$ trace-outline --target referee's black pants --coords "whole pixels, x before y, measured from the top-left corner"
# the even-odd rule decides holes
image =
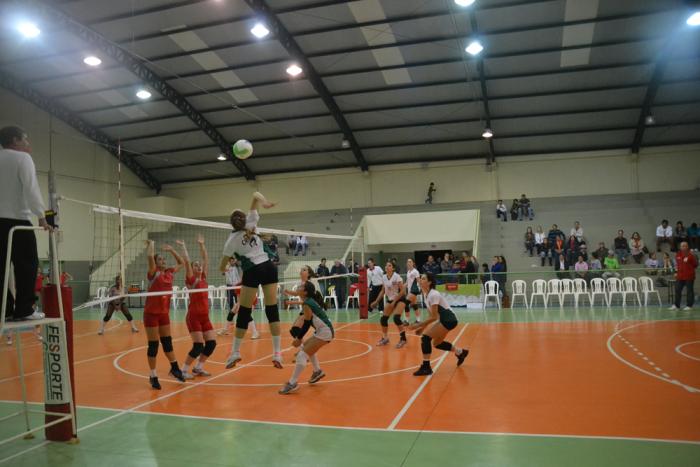
[[[13,236],[12,249],[10,253],[11,263],[14,268],[16,298],[8,291],[7,316],[13,316],[19,318],[31,315],[33,311],[33,306],[36,299],[34,289],[38,266],[38,258],[36,238],[33,231],[16,231]],[[0,218],[0,284],[4,284],[6,259],[8,255],[7,245],[10,229],[16,226],[32,226],[31,222],[24,220]]]
[[[369,310],[372,311],[371,303],[375,301],[379,295],[382,289],[383,285],[372,285],[370,289],[369,298]],[[383,300],[380,300],[377,305],[377,309],[383,312],[384,304]]]

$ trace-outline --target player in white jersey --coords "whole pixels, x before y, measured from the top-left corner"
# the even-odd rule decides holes
[[[413,259],[409,258],[407,261],[406,286],[408,304],[406,308],[406,318],[410,320],[410,309],[413,309],[415,317],[415,323],[420,322],[421,318],[420,308],[418,304],[418,298],[421,293],[419,283],[420,273],[415,267]],[[409,323],[405,321],[403,325],[408,325]]]
[[[225,272],[231,258],[236,257],[239,261],[243,270],[239,309],[236,320],[236,330],[233,342],[232,351],[226,362],[226,368],[231,368],[242,359],[240,355],[240,347],[252,316],[252,307],[260,285],[263,291],[266,316],[268,320],[272,337],[273,351],[272,363],[277,368],[282,369],[280,322],[277,298],[277,290],[278,278],[277,268],[271,260],[271,254],[265,248],[262,240],[256,231],[259,215],[257,209],[259,205],[267,209],[276,205],[271,203],[259,192],[255,192],[253,197],[248,215],[237,209],[232,212],[230,220],[233,230],[224,246],[222,259],[220,265],[220,272]]]
[[[396,346],[397,349],[403,347],[406,343],[406,336],[402,318],[407,303],[405,286],[400,275],[394,272],[394,268],[392,262],[387,262],[385,267],[386,273],[382,276],[383,283],[383,287],[375,301],[370,304],[370,308],[376,306],[378,302],[382,300],[385,294],[389,302],[385,307],[380,322],[382,330],[382,337],[376,345],[383,346],[389,344],[388,333],[388,326],[389,318],[393,315],[394,322],[399,329],[400,339]]]
[[[444,340],[448,333],[459,325],[456,316],[443,296],[435,288],[436,283],[434,274],[426,273],[419,278],[424,302],[429,312],[429,316],[421,323],[414,324],[409,328],[422,332],[421,345],[423,360],[421,367],[413,374],[417,376],[429,375],[433,373],[430,363],[432,347],[446,351],[453,351],[457,359],[457,366],[461,366],[468,354],[468,350],[454,346],[449,342]]]
[[[367,262],[367,278],[369,290],[369,300],[370,304],[369,309],[370,312],[374,311],[371,303],[375,302],[381,291],[383,286],[382,278],[384,271],[378,266],[376,266],[373,258],[369,258]],[[378,301],[378,310],[383,312],[383,301]]]

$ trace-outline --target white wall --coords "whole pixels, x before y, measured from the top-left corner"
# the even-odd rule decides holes
[[[8,125],[19,125],[27,131],[32,145],[32,155],[36,168],[41,189],[48,209],[48,171],[51,166],[56,174],[57,189],[61,195],[96,203],[115,205],[117,198],[117,161],[111,154],[89,141],[82,135],[28,102],[5,90],[0,90],[0,127]],[[59,248],[63,260],[86,261],[92,258],[93,224],[89,209],[62,201],[60,215],[63,242]],[[122,171],[122,195],[125,208],[137,206],[136,200],[145,196],[151,196],[155,193],[146,187],[133,173],[123,166]],[[46,235],[38,235],[40,257],[46,258],[48,254]]]
[[[291,174],[258,177],[257,181],[230,180],[164,185],[163,194],[184,200],[184,212],[186,217],[208,217],[227,216],[234,207],[247,207],[252,192],[257,189],[280,204],[270,212],[291,212],[337,208],[413,205],[423,203],[428,183],[434,181],[438,190],[434,197],[434,203],[444,203],[516,198],[525,193],[531,198],[647,192],[692,190],[700,187],[700,145],[644,149],[639,156],[620,151],[603,151],[583,153],[510,157],[499,159],[492,171],[487,171],[484,160],[372,167],[366,175],[355,169]]]
[[[479,210],[456,210],[454,211],[439,211],[423,213],[412,213],[377,215],[366,216],[364,220],[365,243],[371,250],[386,249],[385,245],[412,244],[421,242],[428,238],[434,243],[457,242],[473,242],[478,237],[479,221]]]

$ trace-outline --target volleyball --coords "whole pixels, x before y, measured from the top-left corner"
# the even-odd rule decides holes
[[[253,145],[247,140],[241,139],[236,142],[232,147],[233,154],[239,159],[243,160],[249,158],[253,153]]]

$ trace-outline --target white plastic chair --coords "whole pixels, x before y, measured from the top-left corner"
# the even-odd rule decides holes
[[[586,281],[582,278],[575,278],[574,281],[574,289],[575,307],[578,307],[580,299],[580,297],[586,297],[589,301],[589,305],[592,306],[592,302],[590,294],[589,295]]]
[[[511,308],[513,308],[517,297],[521,297],[523,298],[526,309],[530,309],[529,308],[528,300],[526,290],[527,286],[525,280],[514,280],[511,285],[512,289],[512,295]]]
[[[359,307],[359,287],[358,287],[353,294],[348,296],[346,300],[346,307],[345,305],[346,310],[348,309],[351,302],[356,301],[358,309]]]
[[[219,304],[219,308],[222,310],[226,309],[228,297],[227,296],[227,292],[225,284],[224,286],[219,286],[216,291],[216,299],[218,300]]]
[[[624,305],[624,299],[625,295],[622,286],[622,281],[618,278],[614,277],[610,277],[606,280],[607,292],[607,304],[609,308],[611,304],[614,296],[616,293],[621,297]]]
[[[172,293],[172,300],[171,300],[174,310],[177,311],[181,302],[184,302],[184,306],[185,312],[188,308],[189,304],[189,299],[188,288],[186,287],[179,288],[178,286],[173,286]]]
[[[658,290],[656,290],[654,286],[654,282],[652,278],[645,276],[640,276],[639,279],[639,283],[642,293],[644,297],[644,306],[647,307],[650,294],[656,294],[660,306],[662,306],[662,302]]]
[[[623,293],[623,306],[626,306],[626,299],[628,294],[632,294],[632,296],[636,298],[638,305],[641,306],[641,301],[640,296],[638,290],[638,285],[637,280],[633,277],[626,277],[622,279]]]
[[[499,283],[493,280],[488,280],[484,285],[484,297],[482,305],[482,309],[485,309],[487,301],[491,298],[495,298],[499,311],[501,308],[501,303],[499,293]]]
[[[208,285],[208,297],[210,309],[213,309],[215,300],[217,298],[216,293],[216,287],[212,285]]]
[[[107,287],[99,287],[96,291],[96,295],[95,299],[98,300],[103,300],[107,298],[108,298],[108,292]],[[107,302],[101,301],[99,304],[101,311],[103,311],[107,304]]]
[[[572,279],[564,278],[566,279],[561,279],[561,291],[560,295],[562,303],[566,303],[566,295],[571,296],[576,306],[576,298],[574,282]]]
[[[261,311],[264,310],[264,295],[263,291],[262,286],[258,286],[257,299],[258,297],[258,305]]]
[[[177,311],[180,297],[179,298],[179,293],[180,287],[178,286],[172,286],[172,291],[171,304],[173,308],[173,310]]]
[[[328,287],[327,293],[324,297],[324,301],[329,300],[333,303],[334,303],[336,311],[338,310],[338,301],[337,296],[335,291],[335,287],[336,286],[332,285]]]
[[[550,297],[554,297],[558,298],[560,309],[563,305],[561,293],[561,279],[551,279],[547,282],[547,286],[546,303],[550,302],[549,301]]]
[[[547,308],[546,289],[546,281],[542,279],[538,279],[532,282],[533,290],[530,299],[530,308],[534,307],[534,297],[541,297],[543,301],[544,306],[545,310]]]
[[[286,297],[287,303],[286,310],[288,311],[292,305],[289,303],[290,301],[299,300],[299,297],[295,297],[293,296],[291,297]],[[295,285],[292,289],[292,291],[297,291],[297,286]],[[297,306],[301,309],[303,307],[300,305],[294,305]]]
[[[595,303],[595,298],[599,295],[603,297],[603,304],[608,304],[608,296],[607,292],[606,283],[604,279],[600,278],[593,278],[591,281],[591,290],[590,294],[591,300],[591,308]]]

